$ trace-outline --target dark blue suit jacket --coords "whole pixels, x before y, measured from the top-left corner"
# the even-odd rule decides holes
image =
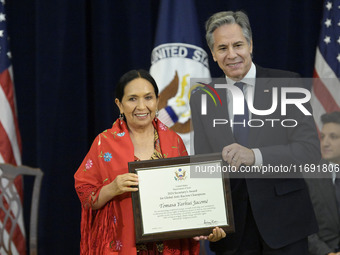
[[[312,178],[307,179],[307,183],[310,193],[311,199],[314,209],[317,221],[318,221],[319,229],[318,233],[309,236],[309,251],[311,255],[322,255],[327,254],[331,252],[335,252],[336,249],[339,248],[340,238],[340,222],[338,208],[338,204],[336,199],[335,188],[332,179],[332,174],[329,172],[320,179]],[[320,162],[321,168],[326,164],[328,167],[329,162],[323,160]]]
[[[215,251],[234,250],[239,246],[245,223],[248,199],[259,231],[265,242],[272,248],[279,248],[300,240],[317,231],[317,226],[307,187],[302,175],[295,178],[286,178],[280,174],[272,178],[246,178],[244,187],[235,185],[236,180],[231,179],[233,205],[235,226],[236,232],[215,243],[211,243],[211,249]],[[249,128],[249,148],[259,148],[262,154],[264,165],[294,165],[318,163],[320,159],[320,145],[313,117],[304,115],[298,108],[293,105],[287,106],[287,116],[281,116],[281,107],[279,99],[277,110],[269,116],[260,116],[252,115],[252,119],[260,119],[267,123],[262,127]],[[222,125],[212,126],[213,119],[230,119],[228,115],[226,89],[216,89],[222,101],[222,105],[215,106],[212,100],[207,99],[207,115],[201,115],[201,94],[205,93],[200,90],[191,95],[191,107],[194,132],[194,142],[195,154],[221,152],[224,147],[235,142],[230,125]],[[276,79],[280,78],[299,78],[298,74],[285,71],[263,68],[256,65],[256,80],[254,102],[254,108],[263,110],[271,108],[272,102],[272,88],[277,86],[280,93],[282,87],[296,87],[301,85],[290,79]],[[298,121],[298,125],[294,127],[284,127],[279,123],[284,119],[293,119]],[[273,128],[270,123],[265,121],[267,119],[279,119]],[[303,105],[311,112],[311,108],[309,102]],[[302,97],[296,94],[291,96]]]

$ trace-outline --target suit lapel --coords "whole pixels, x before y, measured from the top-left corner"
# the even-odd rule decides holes
[[[228,140],[226,141],[224,141],[220,136],[216,136],[218,137],[218,141],[215,142],[219,143],[223,142],[223,148],[226,144],[230,144],[235,142],[235,141],[232,130],[230,126],[230,122],[231,118],[230,119],[229,112],[227,98],[227,93],[226,89],[217,89],[217,91],[221,98],[222,104],[222,106],[219,106],[217,109],[215,118],[219,118],[228,120],[228,124],[224,125],[223,126],[223,131],[218,131],[221,132],[226,135],[222,135]]]

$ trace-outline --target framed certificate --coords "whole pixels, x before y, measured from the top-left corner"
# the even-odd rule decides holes
[[[129,172],[137,173],[139,180],[138,192],[132,192],[132,197],[136,239],[136,243],[186,238],[204,235],[209,235],[216,226],[223,228],[227,232],[234,232],[234,226],[232,205],[230,187],[228,175],[223,172],[223,161],[221,157],[221,153],[216,154],[210,154],[144,161],[129,162]],[[214,176],[201,169],[214,169]]]

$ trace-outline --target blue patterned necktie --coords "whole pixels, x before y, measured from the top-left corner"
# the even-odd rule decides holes
[[[249,111],[247,103],[244,97],[244,114],[242,115],[235,115],[234,113],[233,131],[234,137],[237,143],[246,147],[248,146],[248,139],[249,129],[248,125],[249,117]],[[245,84],[241,82],[236,82],[234,85],[241,89],[242,93],[243,91],[243,87]]]

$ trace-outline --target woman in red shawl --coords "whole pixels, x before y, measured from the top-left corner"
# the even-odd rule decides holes
[[[117,254],[123,255],[170,254],[195,255],[199,253],[199,244],[196,240],[204,238],[172,240],[155,243],[150,243],[136,246],[135,239],[131,193],[139,189],[132,187],[138,185],[138,176],[128,172],[128,162],[139,160],[155,159],[169,157],[175,157],[187,155],[184,145],[180,137],[174,132],[168,129],[161,121],[157,120],[158,89],[154,80],[148,72],[143,70],[133,70],[122,76],[117,86],[115,102],[120,109],[120,118],[116,120],[111,129],[106,130],[97,136],[84,160],[75,174],[75,187],[82,205],[81,232],[81,254],[92,255]],[[208,239],[214,241],[226,236],[217,227]]]

